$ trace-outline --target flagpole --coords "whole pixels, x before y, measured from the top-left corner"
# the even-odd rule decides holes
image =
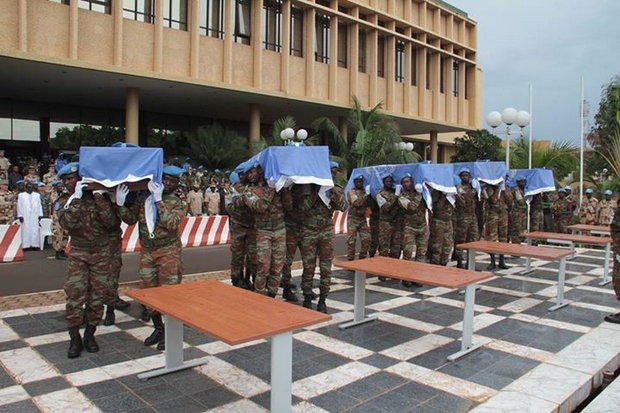
[[[532,150],[533,128],[533,108],[532,101],[533,103],[532,92],[532,85],[530,82],[529,87],[529,112],[530,116],[529,131],[529,140],[528,163],[528,169],[532,169]]]
[[[584,78],[582,75],[581,80],[581,95],[580,126],[580,170],[579,199],[579,206],[581,206],[583,195],[583,179],[584,157],[584,108]]]

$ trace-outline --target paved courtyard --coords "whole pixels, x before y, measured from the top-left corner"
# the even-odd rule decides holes
[[[603,269],[603,251],[578,249],[578,258],[567,263],[566,299],[572,304],[552,313],[546,310],[555,303],[558,264],[533,260],[534,273],[519,275],[526,260],[513,258],[506,261],[511,269],[499,271],[476,292],[474,341],[485,345],[453,363],[445,358],[460,349],[463,297],[458,291],[439,288],[404,289],[397,281],[380,282],[375,276],[367,279],[367,314],[376,314],[379,320],[342,331],[337,324],[352,319],[353,301],[352,276],[345,271],[334,271],[333,290],[327,301],[333,321],[294,332],[293,349],[293,411],[298,412],[513,412],[571,412],[601,383],[603,370],[617,370],[620,357],[620,326],[603,322],[604,315],[617,311],[618,305],[610,285],[598,286]],[[96,330],[101,351],[70,360],[66,356],[68,342],[61,293],[48,293],[40,306],[13,308],[10,303],[36,303],[37,296],[3,298],[0,314],[0,410],[4,413],[21,412],[266,412],[269,406],[270,344],[264,340],[231,347],[188,328],[184,329],[185,359],[207,357],[206,365],[144,381],[137,380],[136,374],[163,365],[163,354],[141,343],[153,328],[139,320],[139,305],[133,305],[126,313],[117,312],[117,325]],[[478,255],[478,269],[485,268],[488,256]],[[294,280],[299,283],[299,269]]]

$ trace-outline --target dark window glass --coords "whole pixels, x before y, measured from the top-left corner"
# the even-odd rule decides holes
[[[224,15],[225,11],[224,0],[201,0],[200,15],[200,33],[206,36],[223,39],[224,34]]]
[[[49,1],[60,4],[69,5],[70,1],[71,0],[49,0]],[[81,4],[80,7],[82,7]]]
[[[315,61],[323,63],[329,63],[330,55],[330,51],[329,47],[330,43],[330,16],[323,15],[317,13],[316,16],[315,31],[316,29],[315,54]]]
[[[378,35],[377,54],[377,76],[381,77],[385,77],[385,47],[386,39],[384,35]]]
[[[363,73],[367,73],[367,30],[360,29],[359,33],[358,54],[358,71]]]
[[[234,38],[235,42],[245,44],[250,44],[251,34],[251,0],[236,0],[235,9],[235,34]]]
[[[300,7],[291,6],[291,12],[290,47],[290,54],[294,56],[303,57],[303,16],[303,9],[299,8]]]
[[[418,76],[418,66],[417,68],[418,62],[418,50],[416,47],[412,47],[411,60],[411,83],[413,86],[417,86],[418,82],[417,80]]]
[[[400,40],[396,40],[395,53],[395,80],[398,82],[404,82],[405,78],[405,42]]]
[[[440,93],[445,93],[445,86],[446,78],[445,74],[446,70],[446,61],[445,57],[441,56],[440,59]]]
[[[164,10],[163,23],[165,27],[187,31],[187,0],[164,0]]]
[[[281,35],[282,13],[281,6],[282,8],[281,0],[264,0],[263,7],[263,16],[262,14],[263,22],[263,49],[281,52]]]
[[[338,67],[348,68],[348,24],[341,22],[338,25]]]
[[[453,96],[458,97],[459,93],[459,64],[456,60],[455,62],[454,60],[452,69],[453,79]]]
[[[426,89],[430,90],[431,88],[431,59],[432,55],[431,54],[427,52],[426,55]]]

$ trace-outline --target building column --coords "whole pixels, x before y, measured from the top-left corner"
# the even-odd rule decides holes
[[[260,116],[261,116],[260,105],[254,103],[249,105],[249,138],[250,150],[252,154],[258,153],[258,145],[260,141],[260,123],[261,125]]]
[[[314,55],[315,51],[314,40],[316,35],[315,31],[316,21],[316,10],[313,8],[304,9],[304,54],[306,74],[305,89],[307,98],[312,98],[314,95],[314,74],[315,60]]]
[[[155,14],[154,29],[155,33],[154,38],[153,70],[153,71],[158,73],[162,72],[163,68],[163,21],[164,7],[163,0],[155,0]]]
[[[234,32],[234,9],[233,0],[225,0],[225,10],[224,14],[225,18],[224,27],[223,64],[223,83],[232,83],[233,48]]]
[[[189,12],[188,15],[188,28],[190,39],[190,77],[195,78],[199,78],[199,64],[200,26],[200,0],[190,0],[188,7]]]
[[[77,1],[71,1],[69,7],[70,7],[69,20],[69,58],[74,60],[78,59],[78,13],[79,13]]]
[[[112,11],[114,24],[113,57],[113,61],[115,66],[122,66],[123,62],[123,6],[121,2],[112,2]]]
[[[252,34],[251,44],[253,57],[253,87],[260,89],[262,86],[263,64],[262,35],[263,31],[262,22],[263,0],[253,0],[251,6],[252,24],[251,28]]]
[[[438,135],[437,131],[431,131],[430,134],[430,159],[433,163],[437,163],[438,153]]]
[[[282,49],[280,55],[281,61],[280,84],[280,90],[285,93],[289,93],[289,80],[290,50],[291,44],[290,40],[291,30],[291,0],[284,0],[282,3]]]
[[[131,87],[126,89],[126,109],[125,132],[125,142],[139,145],[139,89]]]

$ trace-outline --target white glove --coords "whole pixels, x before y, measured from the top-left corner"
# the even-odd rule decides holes
[[[162,201],[163,193],[163,184],[159,183],[156,183],[152,181],[149,181],[148,186],[148,187],[154,198],[155,202],[158,202]]]
[[[414,185],[416,186],[414,187],[416,192],[421,193],[423,192],[423,185],[418,183],[418,184]]]
[[[398,184],[395,187],[395,195],[398,196],[400,195],[403,189],[402,185]]]
[[[115,199],[118,206],[122,206],[125,204],[126,198],[129,192],[128,186],[124,184],[120,184],[116,189],[116,195]]]
[[[376,197],[376,201],[378,205],[380,208],[387,202],[385,198],[381,195],[379,193]]]
[[[370,195],[370,185],[367,185],[365,188],[365,193],[368,195]]]
[[[73,198],[81,198],[83,194],[83,188],[87,185],[82,181],[81,180],[76,183],[74,191]]]
[[[407,209],[409,205],[412,202],[407,198],[403,197],[399,197],[398,201],[402,207],[402,208]]]

